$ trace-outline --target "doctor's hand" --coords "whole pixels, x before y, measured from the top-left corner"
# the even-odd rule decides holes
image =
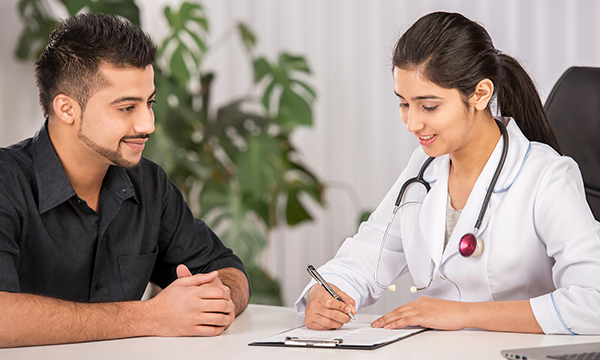
[[[350,320],[348,313],[356,314],[355,301],[349,296],[331,283],[329,284],[345,303],[343,303],[333,298],[320,284],[316,284],[307,292],[307,305],[305,311],[305,324],[309,329],[322,330],[336,329],[341,327]]]
[[[180,264],[177,269],[177,279],[155,297],[147,302],[150,306],[150,311],[154,320],[155,335],[164,336],[213,336],[221,334],[233,321],[235,317],[235,306],[230,296],[230,289],[223,285],[219,279],[217,270],[207,274],[200,274],[192,275],[187,267]]]
[[[374,321],[371,325],[376,328],[386,328],[391,329],[409,326],[421,326],[441,330],[459,330],[467,327],[466,320],[469,303],[459,302],[421,296],[420,298],[395,309]]]

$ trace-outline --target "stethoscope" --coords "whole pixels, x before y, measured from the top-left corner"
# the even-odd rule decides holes
[[[483,251],[484,244],[482,240],[477,238],[478,233],[495,186],[505,162],[507,156],[509,143],[508,134],[505,126],[501,121],[495,120],[503,136],[503,149],[500,160],[488,188],[476,222],[473,231],[462,236],[458,246],[459,254],[465,258],[479,256]],[[394,208],[381,240],[374,270],[374,279],[375,283],[378,287],[392,291],[396,291],[396,286],[392,284],[388,286],[383,285],[378,282],[378,270],[385,242],[392,223],[398,210],[402,207],[409,204],[422,203],[417,201],[409,201],[401,203],[405,192],[409,185],[416,183],[423,185],[428,193],[430,189],[430,185],[423,178],[423,174],[427,168],[435,158],[430,156],[422,165],[416,177],[408,179],[402,186],[395,203]],[[432,259],[431,262],[429,280],[426,286],[422,287],[411,286],[410,291],[413,293],[429,288],[433,280],[434,263]]]

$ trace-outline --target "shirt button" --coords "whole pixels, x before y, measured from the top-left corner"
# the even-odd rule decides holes
[[[98,291],[101,289],[101,283],[97,283],[95,286],[95,290]]]
[[[126,189],[122,189],[123,194],[126,196],[128,196],[128,193]]]
[[[80,199],[77,199],[76,202],[80,205],[84,204],[82,203],[84,202]]]

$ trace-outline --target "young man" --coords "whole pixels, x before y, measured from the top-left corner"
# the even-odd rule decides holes
[[[156,90],[153,83],[156,47],[140,28],[116,17],[99,14],[81,14],[65,20],[52,35],[49,44],[36,64],[36,78],[46,122],[34,137],[0,150],[0,325],[0,347],[75,342],[151,335],[162,336],[207,336],[221,334],[246,307],[250,293],[248,278],[242,263],[201,220],[195,219],[180,193],[159,166],[143,158],[141,153],[154,127],[153,103]],[[149,301],[139,301],[149,280],[165,289]]]

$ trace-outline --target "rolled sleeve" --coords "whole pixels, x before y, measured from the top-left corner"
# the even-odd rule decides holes
[[[600,260],[600,225],[593,217],[586,202],[582,179],[576,163],[571,158],[563,157],[551,166],[544,176],[539,188],[535,212],[537,230],[546,246],[547,254],[555,260],[552,270],[553,281],[556,288],[554,292],[529,300],[537,321],[546,334],[600,334]]]

